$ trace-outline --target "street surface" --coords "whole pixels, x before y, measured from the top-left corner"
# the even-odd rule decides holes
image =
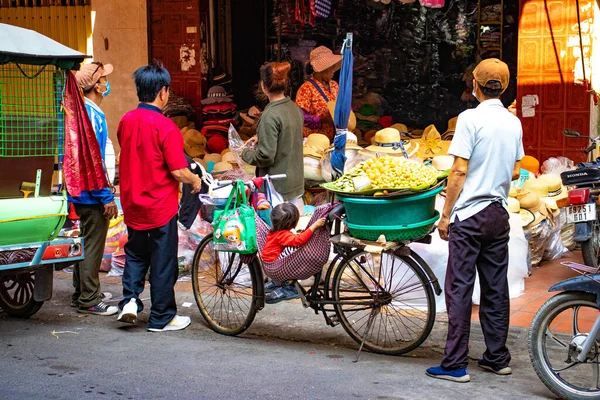
[[[358,363],[354,363],[357,347],[341,327],[331,328],[325,325],[323,317],[294,303],[282,303],[264,307],[243,337],[233,338],[215,334],[204,323],[190,292],[178,292],[179,313],[192,317],[192,325],[183,332],[151,333],[146,331],[147,306],[137,326],[128,326],[118,323],[115,318],[80,314],[68,305],[72,289],[69,280],[55,279],[54,298],[45,303],[40,312],[28,320],[13,319],[0,312],[0,399],[285,399],[372,399],[376,400],[429,399],[542,399],[554,398],[537,377],[527,356],[526,329],[511,328],[509,345],[513,355],[513,376],[500,377],[479,370],[475,361],[484,349],[479,324],[473,324],[470,372],[472,382],[463,384],[435,380],[425,375],[425,368],[439,364],[442,352],[446,327],[441,313],[426,346],[405,357],[384,356],[363,352]],[[103,289],[119,297],[120,285],[104,285]],[[194,303],[189,309],[180,306],[185,302]],[[147,289],[141,297],[150,297]]]

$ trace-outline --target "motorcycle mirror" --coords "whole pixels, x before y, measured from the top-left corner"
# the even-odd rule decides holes
[[[572,129],[567,128],[562,131],[563,135],[570,138],[581,138],[581,137],[580,133]]]

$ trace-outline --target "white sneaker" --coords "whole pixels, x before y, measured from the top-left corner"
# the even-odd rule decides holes
[[[132,298],[123,308],[120,314],[119,313],[118,321],[128,323],[135,324],[137,321],[137,311],[138,307],[136,299]]]
[[[165,327],[161,329],[153,328],[148,328],[148,331],[154,332],[158,332],[173,331],[182,330],[188,327],[191,323],[190,317],[176,315]]]

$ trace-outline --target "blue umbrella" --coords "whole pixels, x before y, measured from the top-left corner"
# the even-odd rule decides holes
[[[334,140],[334,148],[331,154],[332,176],[334,180],[339,178],[343,173],[346,159],[345,154],[346,134],[351,110],[352,94],[353,55],[352,51],[353,33],[348,33],[344,41],[341,52],[343,56],[342,65],[340,73],[339,91],[334,112],[334,124],[336,128],[336,134]]]

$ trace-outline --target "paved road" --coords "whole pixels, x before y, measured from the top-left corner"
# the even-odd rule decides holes
[[[346,335],[341,327],[328,328],[322,318],[296,304],[282,304],[266,307],[258,316],[250,330],[242,337],[232,338],[215,334],[204,325],[195,304],[190,308],[180,308],[180,314],[192,316],[193,324],[184,332],[150,333],[145,330],[146,313],[141,315],[142,322],[136,326],[123,326],[111,317],[88,316],[76,313],[69,306],[70,286],[67,280],[55,280],[54,298],[45,304],[41,311],[29,320],[12,319],[0,312],[0,399],[147,399],[170,398],[193,399],[372,399],[383,400],[418,399],[535,399],[552,398],[533,371],[526,353],[524,329],[511,331],[510,343],[513,354],[513,376],[499,377],[478,370],[473,361],[470,366],[471,383],[459,384],[434,380],[425,376],[424,369],[439,362],[445,327],[444,322],[437,322],[433,334],[422,349],[406,357],[381,356],[364,352],[358,363],[353,363],[357,347]],[[481,335],[478,328],[472,338],[472,355],[476,358],[482,351]],[[178,304],[192,300],[191,293],[178,293]],[[119,286],[104,286],[115,293],[119,293]]]

